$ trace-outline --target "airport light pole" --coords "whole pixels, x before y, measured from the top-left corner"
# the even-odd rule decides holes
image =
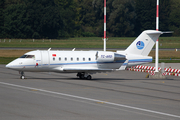
[[[106,0],[104,0],[104,51],[106,51]]]
[[[155,60],[155,72],[159,72],[158,69],[159,57],[158,52],[159,54],[159,47],[158,49],[159,45],[158,38],[156,41],[156,52],[155,57],[156,55]],[[156,31],[159,31],[159,0],[157,0],[156,14]]]

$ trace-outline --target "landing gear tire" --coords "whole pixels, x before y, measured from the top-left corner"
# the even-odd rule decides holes
[[[85,78],[83,74],[82,73],[79,77],[80,79],[84,79]]]
[[[91,80],[92,79],[91,75],[88,75],[86,78],[87,80]]]
[[[79,79],[84,79],[85,77],[84,78],[84,73],[77,73],[77,77],[81,78]]]
[[[92,79],[91,75],[86,74],[88,73],[81,72],[83,73],[77,73],[77,77],[81,78],[79,79],[84,79],[91,80]]]
[[[21,76],[20,79],[25,79],[25,76]]]
[[[20,79],[25,79],[25,76],[23,71],[18,72],[21,74]]]

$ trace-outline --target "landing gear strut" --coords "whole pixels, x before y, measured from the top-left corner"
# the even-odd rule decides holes
[[[21,74],[20,79],[25,79],[25,76],[23,71],[18,72]]]
[[[84,79],[91,80],[92,78],[92,76],[87,73],[81,72],[83,73],[78,72],[80,73],[77,73],[77,77],[81,78],[79,79]]]

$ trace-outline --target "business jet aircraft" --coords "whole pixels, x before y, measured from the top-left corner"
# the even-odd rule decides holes
[[[152,30],[146,30],[139,35],[125,51],[110,52],[110,51],[104,52],[106,51],[75,51],[75,48],[71,51],[58,51],[47,49],[49,50],[40,50],[32,51],[25,53],[22,57],[18,58],[6,65],[7,68],[19,71],[21,75],[21,79],[25,79],[24,72],[57,72],[62,73],[60,72],[71,73],[77,73],[77,76],[81,79],[88,79],[88,80],[92,78],[91,75],[96,73],[103,72],[107,72],[125,70],[126,67],[147,63],[152,61],[152,57],[148,56],[157,39],[164,32]]]

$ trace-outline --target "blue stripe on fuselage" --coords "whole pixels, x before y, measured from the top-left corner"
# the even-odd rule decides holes
[[[96,62],[98,61],[90,62],[79,62],[73,63],[75,62],[71,63],[59,63],[49,64],[52,65],[75,65],[82,64],[80,65],[85,64],[104,64],[117,63],[124,63],[126,61],[124,60],[118,60],[120,61],[108,62]]]
[[[132,59],[134,60],[129,60],[128,63],[141,62],[152,62],[152,59]]]

